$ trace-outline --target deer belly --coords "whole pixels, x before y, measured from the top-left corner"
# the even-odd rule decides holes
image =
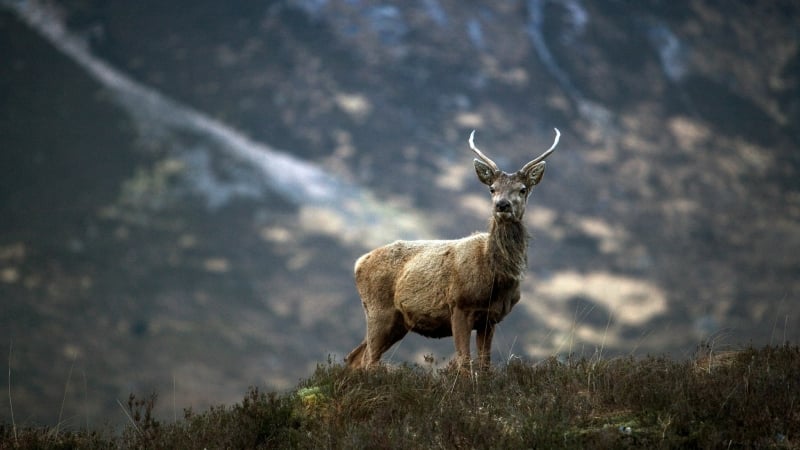
[[[408,311],[403,313],[406,325],[410,330],[426,337],[437,338],[447,337],[452,335],[449,309],[446,308],[440,311],[436,310],[423,312],[417,311]]]

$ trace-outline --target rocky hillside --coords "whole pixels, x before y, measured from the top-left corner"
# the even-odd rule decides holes
[[[166,415],[185,407],[237,401],[249,385],[281,390],[294,385],[320,362],[345,355],[364,336],[363,312],[352,282],[352,261],[371,247],[400,238],[456,238],[486,227],[489,196],[475,178],[466,139],[473,128],[478,146],[510,172],[549,147],[556,126],[564,136],[528,206],[527,221],[533,238],[522,301],[496,332],[494,361],[576,353],[690,355],[701,342],[717,347],[799,341],[800,251],[800,7],[794,2],[588,2],[577,0],[532,0],[488,3],[439,0],[405,2],[284,0],[259,2],[71,0],[50,2],[2,0],[0,12],[0,237],[0,327],[10,388],[0,393],[0,420],[25,421],[74,425],[126,420],[116,400],[158,390]],[[449,358],[452,342],[408,337],[385,356],[393,362]]]

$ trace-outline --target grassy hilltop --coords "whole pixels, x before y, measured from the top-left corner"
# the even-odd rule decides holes
[[[553,358],[533,364],[512,360],[487,373],[469,374],[433,365],[386,367],[371,371],[351,371],[336,363],[320,364],[314,374],[288,393],[264,393],[253,387],[237,405],[214,407],[204,412],[184,411],[181,419],[161,420],[152,414],[158,396],[130,397],[125,407],[130,420],[122,432],[38,428],[9,423],[0,425],[0,448],[385,448],[743,448],[798,448],[800,441],[800,347],[785,345],[717,354],[706,348],[693,360],[679,361],[659,357],[603,359],[599,357],[560,361]]]

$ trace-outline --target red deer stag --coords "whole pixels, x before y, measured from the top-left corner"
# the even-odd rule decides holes
[[[520,282],[527,267],[528,234],[522,221],[527,200],[533,187],[540,183],[545,169],[544,159],[553,152],[560,138],[560,132],[555,128],[555,140],[549,149],[513,174],[503,172],[474,145],[474,130],[469,139],[470,148],[477,156],[473,163],[479,180],[490,188],[493,208],[488,231],[455,240],[398,241],[376,249],[360,257],[355,264],[355,281],[365,311],[367,328],[365,340],[346,357],[347,366],[355,368],[368,367],[378,363],[382,354],[411,331],[432,338],[453,336],[457,355],[456,363],[461,367],[470,362],[470,337],[472,330],[477,330],[476,341],[480,367],[487,368],[490,363],[491,344],[495,327],[520,299]]]

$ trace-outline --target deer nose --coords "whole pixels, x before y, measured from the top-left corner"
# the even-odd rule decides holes
[[[498,200],[495,204],[495,210],[498,212],[510,212],[511,210],[511,206],[512,206],[510,201],[506,199],[500,199],[502,200]]]

